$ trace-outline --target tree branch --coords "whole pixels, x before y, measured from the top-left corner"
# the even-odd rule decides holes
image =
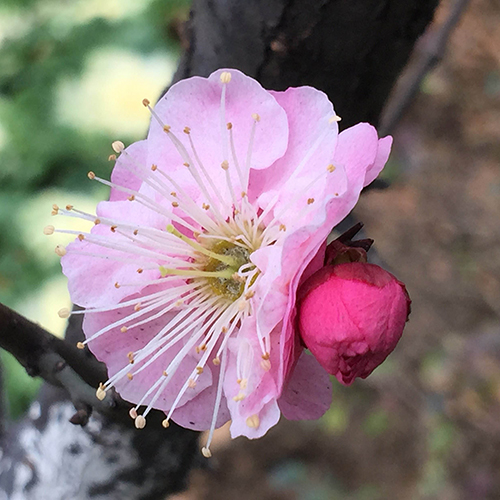
[[[391,134],[395,127],[415,97],[421,86],[423,80],[426,76],[441,60],[444,54],[448,40],[455,27],[469,4],[469,0],[455,0],[446,20],[440,27],[433,32],[428,33],[422,41],[423,45],[421,53],[414,63],[409,66],[402,76],[401,80],[394,93],[387,105],[382,116],[380,130],[381,135]]]

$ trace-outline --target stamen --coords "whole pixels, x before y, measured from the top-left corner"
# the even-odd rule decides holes
[[[142,415],[138,415],[135,419],[135,427],[138,429],[142,429],[145,427],[146,423],[146,418]]]
[[[189,245],[196,250],[212,258],[220,261],[234,267],[237,266],[237,261],[233,258],[227,255],[218,254],[209,250],[198,243],[192,240],[178,231],[173,225],[169,224],[165,230],[170,233]]]
[[[114,141],[112,144],[112,149],[117,153],[121,153],[125,148],[125,146],[123,142],[119,141]]]
[[[58,316],[63,319],[65,319],[69,317],[71,312],[70,311],[68,308],[63,308],[58,311]]]
[[[246,419],[246,425],[251,428],[258,428],[260,424],[260,420],[258,415],[256,414],[254,414]]]

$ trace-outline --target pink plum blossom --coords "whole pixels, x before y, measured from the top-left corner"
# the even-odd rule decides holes
[[[113,386],[124,399],[137,405],[131,412],[137,428],[143,428],[151,408],[165,411],[164,427],[171,420],[190,429],[210,431],[202,454],[208,456],[214,429],[231,420],[231,436],[261,437],[278,421],[282,412],[287,419],[317,419],[328,409],[332,398],[329,376],[312,355],[305,352],[295,329],[296,292],[300,282],[323,266],[326,239],[331,229],[353,209],[363,187],[375,179],[388,158],[392,138],[379,139],[373,126],[362,123],[338,134],[338,117],[325,94],[311,87],[291,88],[284,92],[267,92],[259,83],[236,70],[218,70],[207,78],[193,77],[175,84],[153,108],[144,100],[153,117],[147,138],[126,148],[119,140],[112,145],[118,156],[110,182],[90,172],[89,177],[111,187],[110,201],[99,203],[95,216],[70,207],[54,209],[58,214],[88,219],[96,224],[89,233],[76,233],[77,239],[65,249],[58,247],[73,302],[83,307],[85,344],[107,366],[109,378],[96,392],[100,399]]]
[[[404,285],[390,273],[376,265],[363,262],[347,262],[341,264],[325,266],[308,279],[299,290],[299,327],[302,339],[324,369],[346,385],[351,384],[356,377],[366,378],[394,349],[401,336],[410,311],[410,300]]]

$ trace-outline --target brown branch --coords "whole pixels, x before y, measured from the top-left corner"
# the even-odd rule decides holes
[[[423,39],[423,47],[420,55],[414,63],[410,65],[402,76],[399,84],[384,110],[381,120],[380,132],[382,136],[392,133],[395,127],[400,120],[420,89],[422,81],[426,76],[442,59],[444,55],[447,43],[451,34],[468,6],[470,0],[455,0],[446,20],[439,28],[427,34]]]
[[[116,405],[116,398],[111,397],[101,401],[96,398],[95,389],[99,382],[107,378],[106,370],[103,364],[98,362],[94,357],[66,341],[54,336],[38,325],[30,321],[4,305],[0,303],[0,347],[11,353],[26,370],[30,376],[39,376],[53,385],[66,389],[72,400],[77,401],[81,404],[91,405],[104,414],[109,414]]]

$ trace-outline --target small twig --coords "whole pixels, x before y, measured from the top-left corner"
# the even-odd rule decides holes
[[[0,303],[0,347],[11,353],[21,364],[31,376],[39,376],[56,385],[62,385],[58,381],[66,370],[60,362],[67,363],[71,369],[89,385],[94,386],[107,378],[105,366],[85,351],[80,349],[66,341],[54,336],[38,325],[32,322],[4,305]],[[48,355],[52,355],[49,362]]]
[[[448,16],[444,23],[433,33],[429,35],[420,56],[406,71],[402,76],[401,83],[388,103],[383,113],[379,130],[382,136],[392,133],[395,127],[413,100],[419,89],[424,78],[441,60],[444,54],[448,40],[453,30],[459,21],[470,0],[456,0],[450,11]]]
[[[133,421],[128,414],[131,404],[122,400],[114,390],[107,391],[107,397],[101,401],[95,396],[95,388],[108,377],[104,364],[99,362],[88,350],[80,350],[74,344],[54,336],[41,327],[0,303],[0,347],[11,353],[26,370],[30,376],[39,376],[51,384],[66,389],[77,411],[70,421],[77,425],[85,425],[93,409],[104,415],[111,417],[116,422],[120,422],[133,427]],[[67,336],[73,339],[81,334],[79,322],[69,320]],[[165,418],[161,411],[152,411],[149,420],[158,424]]]

